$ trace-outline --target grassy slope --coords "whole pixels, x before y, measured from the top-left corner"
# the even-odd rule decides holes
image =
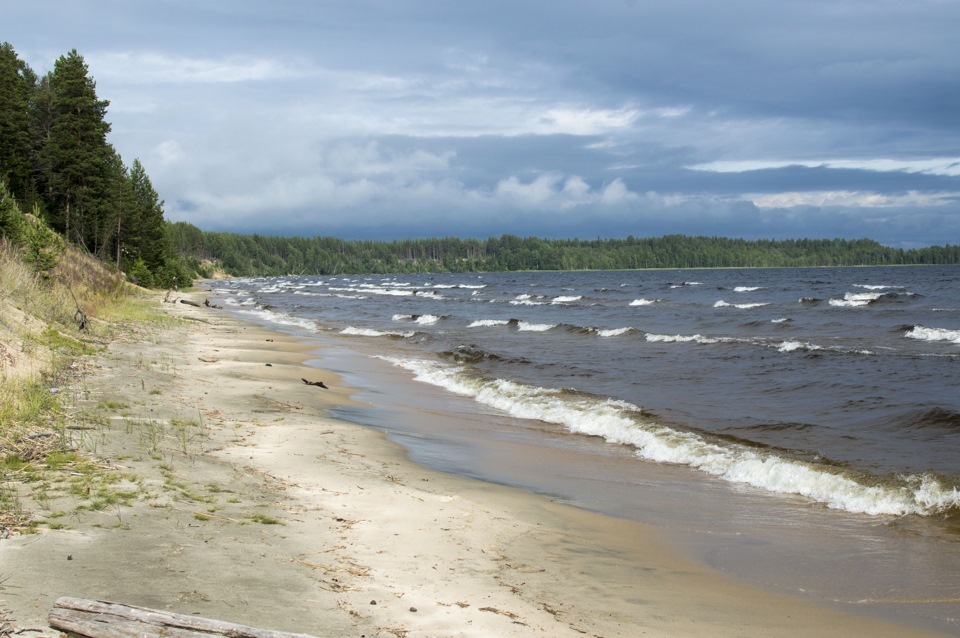
[[[33,265],[25,262],[14,247],[0,238],[0,534],[30,526],[32,517],[20,507],[18,494],[22,484],[43,480],[43,472],[67,459],[76,460],[76,455],[67,448],[63,434],[67,424],[56,393],[58,381],[71,371],[71,366],[78,357],[101,349],[109,338],[112,327],[123,321],[122,309],[131,297],[132,288],[125,283],[122,276],[76,248],[68,247],[58,265],[45,273],[37,273]],[[86,317],[86,327],[80,331],[78,321]]]

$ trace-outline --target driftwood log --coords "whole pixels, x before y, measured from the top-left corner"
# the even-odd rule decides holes
[[[306,634],[291,633],[262,629],[216,620],[108,602],[67,597],[57,599],[47,618],[51,627],[70,634],[90,638],[215,638],[219,636],[223,638],[314,638]]]
[[[314,386],[319,387],[325,389],[329,389],[324,382],[320,381],[310,381],[304,378],[302,378],[303,383],[310,386]]]
[[[200,307],[202,306],[198,303],[190,300],[184,299],[180,299],[180,303],[190,305],[196,307]]]

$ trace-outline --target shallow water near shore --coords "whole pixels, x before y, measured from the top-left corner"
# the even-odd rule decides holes
[[[217,282],[217,294],[233,311],[319,340],[322,366],[342,375],[370,407],[341,408],[335,416],[381,429],[409,449],[414,460],[437,469],[529,489],[587,509],[649,523],[679,549],[741,579],[923,627],[956,632],[960,615],[960,536],[956,533],[957,401],[952,392],[957,378],[957,269],[898,269],[732,271],[425,276],[416,282],[379,278],[349,284],[312,278]],[[718,457],[728,469],[814,471],[826,491],[809,495],[699,467],[697,454]],[[649,441],[627,438],[622,432],[644,427],[686,457],[638,454]],[[607,420],[573,428],[601,413]],[[738,295],[759,295],[766,296],[741,304]],[[875,508],[906,508],[888,514]]]

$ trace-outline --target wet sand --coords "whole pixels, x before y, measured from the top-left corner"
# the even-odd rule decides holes
[[[332,372],[307,366],[318,345],[244,322],[218,310],[161,303],[163,310],[183,319],[168,328],[148,328],[83,365],[83,374],[67,392],[75,399],[73,436],[118,476],[113,488],[135,492],[136,497],[96,512],[81,508],[94,496],[51,490],[41,504],[24,493],[23,504],[43,518],[55,510],[65,528],[0,540],[0,609],[15,627],[38,630],[27,635],[56,635],[45,623],[54,600],[61,595],[101,599],[318,636],[855,636],[931,635],[817,605],[805,600],[745,585],[670,550],[649,527],[569,507],[529,492],[432,471],[410,461],[401,447],[376,430],[330,417],[331,410],[356,402],[354,391]],[[305,385],[300,379],[324,382],[328,389]]]

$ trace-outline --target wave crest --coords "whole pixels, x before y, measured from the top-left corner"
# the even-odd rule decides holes
[[[601,437],[611,443],[633,446],[638,457],[651,461],[684,465],[734,483],[746,484],[770,492],[803,496],[831,508],[872,515],[932,515],[960,509],[960,491],[931,474],[913,475],[889,480],[846,472],[841,469],[789,458],[742,445],[710,441],[695,433],[676,430],[654,422],[638,406],[612,399],[600,399],[571,391],[531,386],[502,379],[487,379],[470,376],[462,366],[451,366],[429,361],[381,357],[385,360],[414,374],[416,380],[441,387],[518,418],[539,420],[561,426],[572,433]]]

